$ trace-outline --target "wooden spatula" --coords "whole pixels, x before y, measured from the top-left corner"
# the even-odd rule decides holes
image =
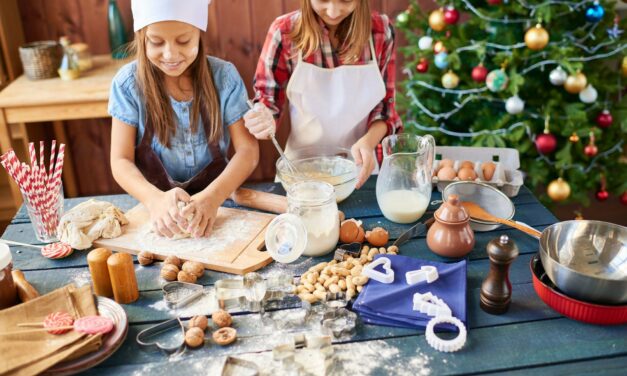
[[[536,238],[540,238],[541,232],[529,227],[520,224],[514,221],[509,220],[497,217],[485,211],[482,207],[477,204],[473,202],[464,201],[462,204],[467,211],[471,218],[486,221],[494,222],[503,224],[517,229],[526,233],[531,236]]]

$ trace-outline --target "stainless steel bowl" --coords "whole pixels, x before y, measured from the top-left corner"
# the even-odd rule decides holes
[[[576,220],[557,223],[545,229],[540,238],[540,257],[546,273],[556,286],[566,294],[577,299],[595,303],[608,304],[627,304],[627,227],[599,221]]]
[[[470,181],[459,181],[447,185],[442,193],[443,200],[446,201],[449,195],[456,194],[461,201],[467,201],[476,203],[489,213],[497,217],[511,220],[515,213],[515,207],[511,200],[502,192],[498,189],[487,184]],[[470,225],[473,230],[479,232],[491,231],[496,229],[501,226],[499,223],[474,219],[470,218]]]

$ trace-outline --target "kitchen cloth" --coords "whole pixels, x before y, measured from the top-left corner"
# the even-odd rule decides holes
[[[453,316],[466,323],[466,295],[467,279],[466,260],[453,263],[444,263],[422,260],[405,256],[395,255],[378,255],[374,258],[385,257],[390,259],[392,268],[395,274],[393,283],[387,284],[370,279],[358,296],[352,308],[357,312],[365,323],[378,325],[409,328],[424,328],[433,317],[413,310],[413,297],[415,293],[423,293],[430,292],[444,301],[451,309]],[[433,283],[422,282],[414,285],[407,285],[405,276],[406,272],[417,270],[426,265],[435,266],[438,271],[439,278]],[[442,324],[441,327],[453,330],[455,326]],[[382,266],[375,269],[381,271]]]
[[[43,322],[46,316],[51,313],[61,311],[69,313],[76,319],[80,317],[98,314],[93,294],[89,285],[78,288],[71,284],[45,295],[16,306],[0,311],[0,375],[34,375],[42,372],[58,363],[71,358],[77,353],[84,355],[86,351],[95,351],[100,347],[102,335],[91,336],[77,332],[73,330],[61,335],[54,335],[44,331],[19,334],[1,335],[1,333],[17,331],[21,329],[28,330],[34,328],[21,328],[16,325],[22,323],[38,323]]]

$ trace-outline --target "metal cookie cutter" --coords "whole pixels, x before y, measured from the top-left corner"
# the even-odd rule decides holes
[[[379,257],[366,266],[364,266],[361,273],[369,278],[377,281],[382,283],[391,284],[394,280],[394,271],[391,266],[391,262],[389,258],[385,257]],[[379,272],[374,268],[382,264],[385,273]]]
[[[413,301],[413,310],[421,312],[426,314],[430,316],[439,317],[448,317],[452,316],[452,312],[449,306],[441,299],[434,295],[430,292],[424,294],[418,293],[414,294]]]
[[[340,245],[336,250],[334,254],[334,259],[340,262],[346,260],[344,259],[348,257],[359,258],[362,246],[362,243],[353,242],[355,243],[344,244]]]
[[[199,298],[204,294],[205,290],[202,285],[174,281],[164,284],[162,288],[164,299],[169,308],[179,308],[184,306]]]
[[[255,376],[259,375],[261,371],[256,363],[243,359],[231,356],[227,356],[224,364],[222,369],[221,376],[231,376],[240,375],[245,370],[247,375]]]
[[[357,314],[354,313],[345,308],[340,308],[342,309],[330,310],[323,314],[321,322],[323,329],[331,333],[335,338],[339,338],[355,334],[357,322]]]
[[[282,300],[293,288],[287,288],[285,280],[278,278],[273,278],[269,277],[267,280],[267,290],[264,298],[262,302],[256,302],[248,301],[246,297],[246,289],[242,279],[225,279],[216,281],[215,285],[216,291],[216,296],[221,309],[239,308],[254,312],[259,311],[261,304],[271,301]]]
[[[179,318],[175,318],[150,327],[140,332],[136,337],[136,342],[142,346],[154,346],[169,354],[176,353],[184,348],[184,342],[185,332],[184,327]],[[172,330],[173,334],[162,340],[161,336],[164,333]]]
[[[328,336],[309,336],[302,333],[294,335],[293,342],[277,346],[272,351],[273,359],[282,363],[283,371],[294,371],[303,373],[305,369],[309,370],[315,367],[310,362],[313,358],[307,357],[308,364],[302,364],[296,361],[297,350],[306,351],[310,351],[319,354],[322,358],[322,364],[324,369],[324,373],[327,374],[334,361],[333,357],[334,351],[332,345],[332,339]]]
[[[431,283],[437,280],[439,276],[438,273],[437,268],[434,266],[425,265],[427,266],[423,266],[418,270],[410,271],[406,273],[406,281],[408,285],[413,285],[425,281],[428,283]]]

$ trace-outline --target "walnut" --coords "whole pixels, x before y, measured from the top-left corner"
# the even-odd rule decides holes
[[[207,317],[203,315],[198,315],[200,316],[195,316],[190,319],[188,323],[188,328],[192,329],[190,328],[196,327],[202,329],[203,331],[207,328],[208,324],[208,319]]]
[[[236,340],[237,336],[237,332],[234,328],[228,327],[224,327],[214,332],[212,336],[215,342],[219,345],[224,346],[230,344]]]
[[[204,343],[204,331],[198,327],[191,327],[185,334],[185,343],[191,348],[196,348],[202,346]]]
[[[195,276],[199,278],[203,276],[204,272],[204,267],[201,263],[192,261],[185,261],[182,266],[182,270],[195,275]]]
[[[167,281],[173,281],[177,279],[177,275],[179,271],[179,269],[176,265],[170,264],[164,264],[162,268],[160,273],[161,277]]]
[[[340,241],[343,243],[351,243],[355,242],[362,243],[364,240],[364,230],[362,226],[362,222],[354,219],[349,219],[342,222],[340,229]]]
[[[182,270],[178,272],[177,279],[179,282],[192,283],[196,283],[197,279],[197,277],[193,274],[192,274]]]
[[[180,269],[182,263],[180,259],[177,256],[171,255],[164,260],[164,264],[171,264],[176,266]]]
[[[217,326],[221,328],[230,326],[232,323],[232,318],[230,314],[226,311],[222,310],[218,310],[212,314],[212,320]]]
[[[366,232],[365,236],[370,244],[376,247],[382,247],[388,242],[389,236],[388,232],[384,229],[380,227],[377,227],[372,230]]]
[[[151,252],[145,251],[143,251],[138,254],[137,259],[140,265],[147,266],[147,265],[151,265],[154,261],[154,256]]]

